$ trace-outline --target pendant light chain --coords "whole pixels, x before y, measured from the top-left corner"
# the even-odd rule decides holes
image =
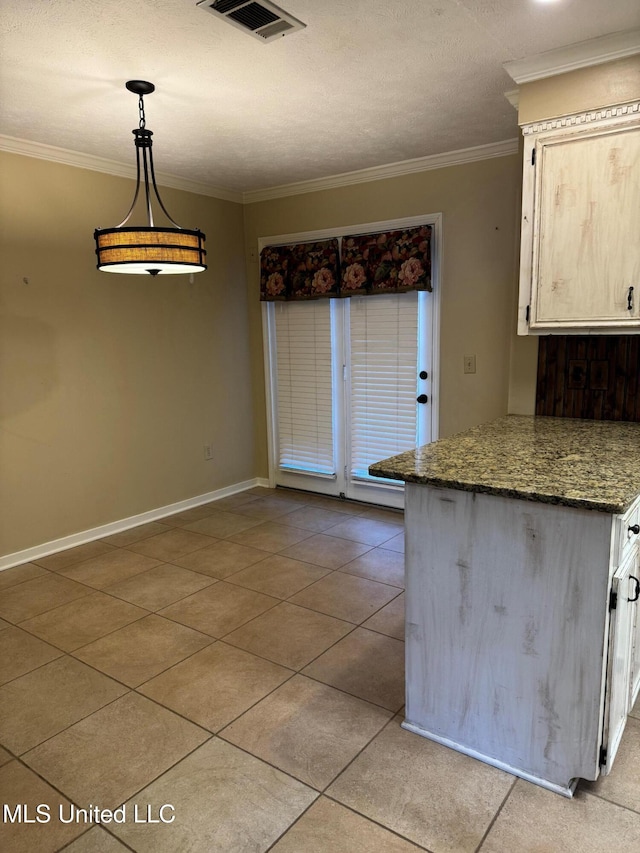
[[[143,96],[140,94],[138,103],[139,113],[139,128],[144,129],[146,125],[146,121],[145,117]]]

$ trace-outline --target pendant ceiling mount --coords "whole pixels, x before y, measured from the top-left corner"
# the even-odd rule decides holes
[[[126,88],[138,96],[139,126],[132,131],[135,138],[137,177],[133,201],[127,215],[119,225],[113,228],[95,230],[94,237],[96,242],[97,268],[102,271],[129,274],[188,274],[206,270],[204,245],[205,235],[199,230],[184,229],[174,221],[164,206],[157,187],[152,154],[152,131],[147,129],[143,97],[155,91],[154,84],[139,79],[126,82]],[[142,226],[128,226],[139,196],[143,179],[147,222]],[[152,203],[152,192],[160,208],[173,227],[157,227],[154,222]]]
[[[140,96],[148,95],[155,91],[155,85],[147,81],[135,80],[126,81],[126,88],[131,92]]]

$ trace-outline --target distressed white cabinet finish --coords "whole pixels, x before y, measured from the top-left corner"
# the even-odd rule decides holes
[[[583,333],[589,330],[596,332],[640,333],[640,123],[639,104],[629,104],[615,109],[578,115],[525,126],[519,316],[518,333]]]
[[[407,669],[405,727],[570,797],[578,778],[595,779],[610,767],[625,723],[631,697],[632,633],[637,604],[631,602],[637,547],[623,543],[623,518],[615,514],[407,482],[406,487],[406,647]],[[617,609],[610,610],[611,588],[618,590]]]
[[[511,415],[374,464],[371,474],[405,481],[406,667],[406,728],[570,797],[578,777],[593,780],[609,772],[634,696],[640,687],[640,612],[636,594],[640,585],[640,423],[615,422]]]

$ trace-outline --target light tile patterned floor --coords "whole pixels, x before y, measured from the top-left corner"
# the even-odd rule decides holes
[[[129,850],[157,853],[412,853],[638,853],[640,849],[640,708],[632,712],[612,775],[595,783],[581,783],[570,801],[401,729],[404,687],[402,514],[302,493],[255,489],[0,573],[0,796],[15,816],[16,804],[26,804],[22,815],[36,822],[0,822],[0,849],[5,853],[114,853]],[[112,809],[127,821],[98,824],[69,821],[73,807]],[[36,806],[49,806],[49,823],[36,821]]]

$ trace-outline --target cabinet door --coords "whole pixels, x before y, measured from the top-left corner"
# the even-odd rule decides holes
[[[632,656],[629,708],[633,708],[640,692],[640,599],[636,599],[634,604],[631,658]],[[630,596],[635,597],[640,589],[640,549],[636,546],[634,551],[632,573],[631,580],[632,584]]]
[[[611,610],[605,708],[603,746],[606,751],[606,759],[602,763],[601,772],[604,776],[610,772],[626,722],[628,712],[630,708],[632,649],[632,635],[636,605],[631,599],[635,593],[635,584],[631,579],[635,566],[635,552],[617,569],[612,582],[612,594],[615,607]]]
[[[640,126],[624,125],[541,138],[536,145],[535,211],[530,329],[630,328],[640,327],[640,245],[637,238],[640,225]]]

